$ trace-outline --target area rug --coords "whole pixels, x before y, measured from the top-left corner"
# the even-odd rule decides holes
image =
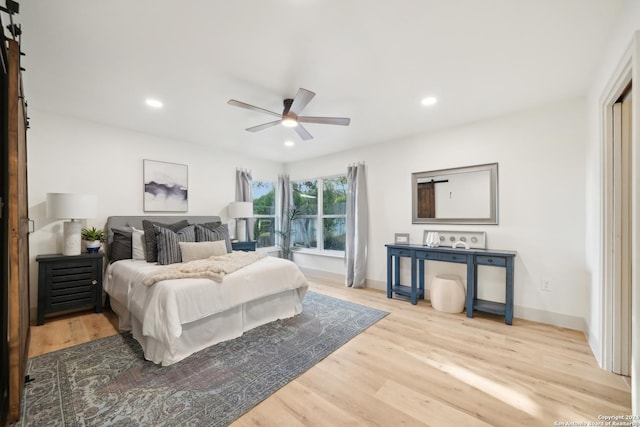
[[[304,299],[302,313],[290,319],[276,321],[246,332],[242,337],[212,346],[168,367],[162,367],[145,360],[140,346],[128,332],[29,359],[27,372],[34,380],[25,386],[22,415],[18,426],[222,426],[229,424],[280,388],[307,370],[351,339],[388,314],[383,311],[314,293],[309,291]]]

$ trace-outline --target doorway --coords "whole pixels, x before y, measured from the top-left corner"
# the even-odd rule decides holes
[[[633,59],[630,54],[621,65],[610,84],[602,103],[603,111],[602,125],[603,135],[602,239],[601,254],[602,259],[601,316],[601,332],[602,342],[599,360],[601,368],[623,375],[630,375],[632,362],[631,353],[632,342],[631,329],[632,318],[631,313],[633,306],[631,288],[631,283],[636,280],[632,266],[635,265],[634,250],[634,238],[631,233],[634,225],[632,195],[637,189],[632,180],[632,174],[634,159],[631,148],[632,122],[631,97],[632,91]]]
[[[612,137],[613,166],[612,171],[613,177],[613,252],[612,256],[613,272],[611,292],[612,310],[612,371],[617,374],[631,376],[631,356],[632,328],[631,324],[632,272],[632,208],[631,204],[633,185],[631,168],[632,148],[632,119],[631,84],[629,84],[613,105],[611,113],[612,121],[611,127],[613,132]]]

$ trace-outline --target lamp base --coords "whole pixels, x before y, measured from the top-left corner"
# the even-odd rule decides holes
[[[236,239],[241,242],[243,242],[247,241],[246,219],[237,219],[236,222]]]
[[[81,225],[79,221],[70,221],[64,222],[63,229],[64,238],[63,247],[63,255],[67,256],[70,255],[81,255]]]

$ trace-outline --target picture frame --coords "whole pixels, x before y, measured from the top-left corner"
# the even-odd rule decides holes
[[[143,161],[143,212],[188,212],[188,165],[145,159]]]
[[[410,244],[410,234],[408,233],[395,233],[394,236],[394,243],[397,244]]]

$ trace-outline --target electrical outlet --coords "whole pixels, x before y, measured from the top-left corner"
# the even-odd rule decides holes
[[[549,279],[542,279],[541,282],[541,290],[549,292],[553,290],[552,289],[551,283]]]

